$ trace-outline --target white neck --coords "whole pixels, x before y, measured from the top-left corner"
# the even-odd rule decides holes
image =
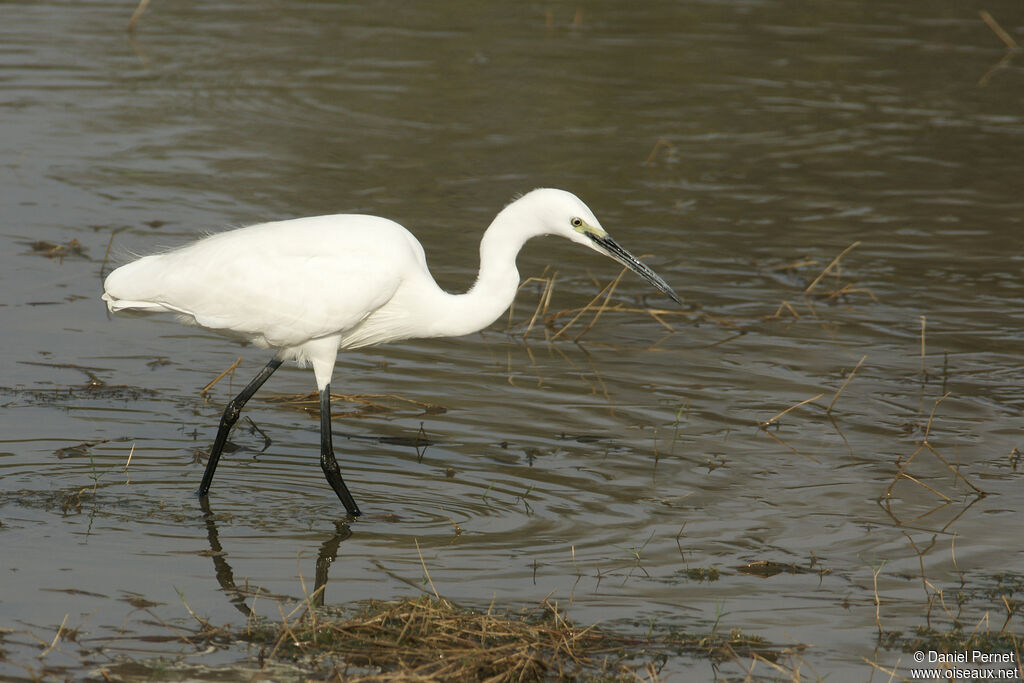
[[[463,294],[451,294],[438,290],[441,300],[434,311],[437,316],[433,321],[432,332],[437,336],[459,336],[478,331],[488,326],[504,313],[512,303],[520,282],[515,260],[526,240],[543,233],[537,218],[514,203],[500,212],[485,232],[480,245],[480,267],[477,280],[470,290]],[[528,229],[533,223],[538,226],[534,233]]]

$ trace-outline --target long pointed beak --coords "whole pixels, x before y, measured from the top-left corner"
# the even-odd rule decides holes
[[[602,252],[629,269],[651,284],[669,297],[679,305],[683,305],[682,300],[662,278],[636,257],[620,245],[608,235],[601,236],[587,232],[587,236]]]

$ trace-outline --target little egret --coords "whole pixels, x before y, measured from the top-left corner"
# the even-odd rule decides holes
[[[486,328],[509,307],[521,282],[515,260],[526,240],[543,235],[557,235],[588,247],[623,264],[679,304],[683,303],[664,280],[610,237],[588,207],[572,193],[554,189],[536,189],[508,204],[495,218],[480,240],[480,269],[474,286],[463,295],[442,291],[429,272],[422,246],[408,230],[393,221],[369,215],[331,215],[264,223],[215,234],[170,251],[144,257],[117,268],[106,277],[103,297],[110,311],[172,312],[180,321],[276,350],[274,357],[225,408],[197,495],[206,497],[229,433],[245,404],[285,360],[312,366],[320,396],[321,466],[328,482],[352,517],[361,514],[343,479],[332,448],[330,384],[338,351],[406,339],[465,335]]]

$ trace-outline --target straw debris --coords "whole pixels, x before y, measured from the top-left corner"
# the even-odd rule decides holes
[[[331,392],[331,402],[343,402],[355,405],[352,410],[341,412],[335,411],[335,416],[360,417],[393,412],[401,407],[409,407],[420,410],[419,415],[434,415],[446,413],[447,409],[442,405],[425,402],[394,394],[342,394]],[[267,396],[265,400],[270,403],[307,412],[312,415],[319,416],[320,398],[317,392],[302,394],[280,394]]]
[[[43,240],[22,242],[21,243],[29,247],[33,254],[40,255],[51,259],[55,259],[62,263],[65,257],[72,257],[88,258],[84,247],[77,239],[73,238],[65,244],[59,244]]]
[[[521,618],[500,613],[464,610],[445,600],[424,596],[393,602],[369,601],[357,613],[341,618],[329,618],[309,612],[295,622],[252,626],[241,637],[264,648],[259,659],[287,658],[331,673],[329,677],[364,683],[375,681],[486,681],[494,683],[602,676],[602,680],[637,680],[640,674],[624,662],[643,650],[624,651],[634,644],[624,637],[607,634],[595,627],[582,628],[569,621],[557,607],[546,601],[533,613]],[[353,668],[361,670],[353,676]]]

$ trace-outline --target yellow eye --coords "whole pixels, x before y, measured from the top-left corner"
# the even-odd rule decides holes
[[[578,228],[582,227],[584,223],[581,219],[577,217],[573,217],[570,222],[573,228]]]

